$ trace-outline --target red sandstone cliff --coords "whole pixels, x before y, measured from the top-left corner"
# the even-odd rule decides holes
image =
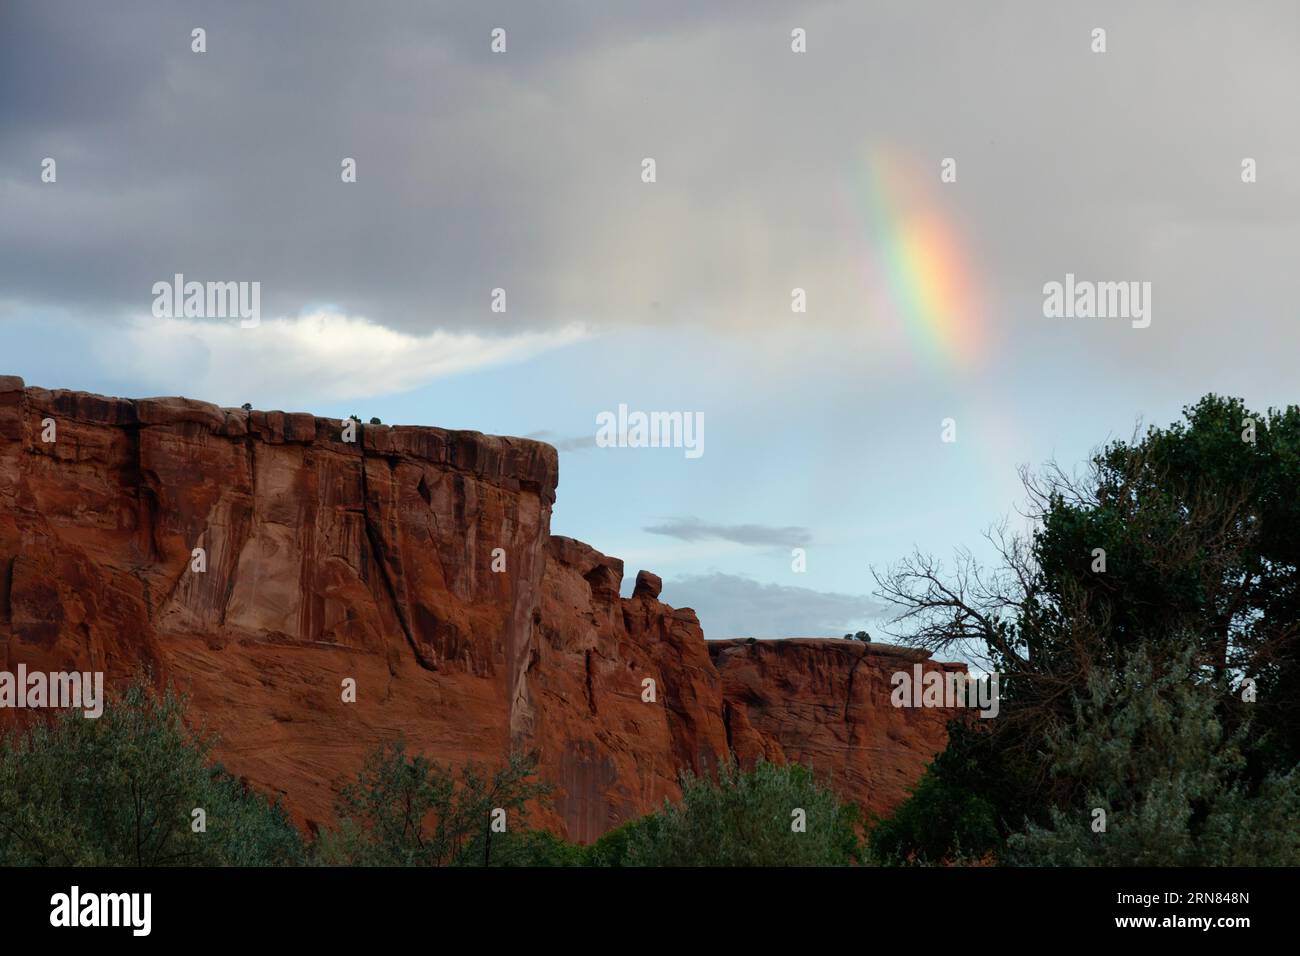
[[[4,669],[101,670],[122,678],[144,663],[191,694],[192,712],[222,738],[218,753],[229,769],[281,797],[301,823],[329,821],[335,785],[379,742],[399,735],[437,761],[498,763],[512,747],[539,751],[541,776],[557,787],[546,823],[571,839],[586,841],[676,795],[679,769],[706,771],[723,755],[809,763],[846,797],[879,812],[894,806],[943,742],[947,711],[891,708],[889,674],[928,658],[923,652],[837,640],[705,641],[695,613],[659,602],[659,578],[642,571],[632,598],[621,598],[622,562],[548,531],[559,471],[556,451],[541,442],[422,427],[358,426],[356,443],[342,441],[342,422],[307,415],[228,409],[180,398],[128,400],[26,387],[20,379],[0,376],[0,632]],[[343,679],[356,679],[357,703],[341,701]],[[206,552],[206,572],[190,570],[195,547]],[[654,702],[643,700],[647,679],[654,682]]]

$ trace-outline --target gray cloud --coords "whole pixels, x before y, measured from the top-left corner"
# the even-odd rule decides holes
[[[695,517],[686,516],[667,519],[664,523],[643,528],[648,533],[668,536],[689,542],[705,540],[725,540],[744,545],[785,547],[806,546],[811,542],[811,532],[806,528],[796,526],[778,527],[754,524],[726,525],[707,522]]]
[[[764,584],[747,577],[721,573],[677,577],[665,583],[662,597],[669,605],[694,608],[699,616],[706,636],[710,638],[741,637],[841,636],[863,628],[871,619],[879,616],[884,608],[868,596],[819,591],[787,585]]]
[[[554,432],[547,430],[541,430],[522,437],[545,442],[551,445],[561,452],[580,451],[596,448],[594,434],[565,437],[561,436]]]
[[[195,278],[261,280],[266,314],[290,314],[322,302],[414,334],[445,326],[494,335],[565,323],[760,323],[788,317],[789,289],[808,288],[811,318],[830,324],[894,322],[872,304],[888,297],[888,276],[863,273],[881,225],[863,210],[870,156],[888,153],[917,186],[918,210],[938,207],[975,276],[992,338],[1028,349],[1060,347],[1061,336],[1118,364],[1149,369],[1150,353],[1119,348],[1103,323],[1046,326],[1037,312],[1043,283],[1064,276],[1154,282],[1153,344],[1216,361],[1236,310],[1248,309],[1253,340],[1295,344],[1300,275],[1285,259],[1300,241],[1300,180],[1283,172],[1300,149],[1291,92],[1300,86],[1300,8],[1290,1],[1221,7],[1170,2],[1093,4],[1087,15],[1034,0],[994,4],[693,3],[615,4],[88,3],[51,1],[0,6],[0,191],[0,288],[14,302],[71,307],[102,319],[148,308],[150,284],[179,270]],[[1242,186],[1237,165],[1244,155],[1259,159],[1260,183]],[[1098,23],[1108,27],[1110,52],[1090,54],[1087,34]],[[38,183],[43,156],[60,161],[57,186]],[[489,29],[508,28],[509,53],[488,52]],[[939,185],[938,159],[958,159],[958,182]],[[808,30],[808,54],[789,53],[790,27]],[[338,182],[342,157],[358,159],[358,184]],[[189,30],[207,28],[209,53],[190,53]],[[490,289],[507,288],[508,313],[489,313]],[[658,183],[639,182],[643,156],[657,158]]]
[[[674,43],[671,37],[779,6],[732,0],[706,6],[675,0],[649,8],[595,9],[583,2],[434,4],[412,0],[363,9],[352,3],[128,3],[111,6],[54,0],[39,4],[3,4],[0,23],[0,175],[8,207],[0,226],[0,287],[15,300],[78,306],[101,317],[148,309],[150,284],[179,270],[195,278],[261,280],[266,313],[290,314],[323,303],[406,331],[472,326],[499,332],[590,317],[597,305],[571,287],[604,271],[577,267],[568,220],[624,169],[635,184],[645,144],[612,144],[604,104],[592,101],[592,84],[624,47]],[[46,188],[33,173],[46,155],[59,162],[58,184]],[[489,31],[500,24],[509,30],[509,53],[489,53]],[[338,177],[343,156],[357,159],[359,182],[346,188]],[[190,52],[190,30],[200,24],[207,30],[208,53]],[[489,313],[490,292],[507,288],[508,315]]]

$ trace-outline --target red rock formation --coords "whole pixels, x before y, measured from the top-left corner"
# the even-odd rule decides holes
[[[890,705],[893,673],[911,673],[914,664],[928,662],[929,652],[888,645],[847,640],[795,638],[775,641],[718,640],[707,643],[722,680],[728,744],[743,766],[762,758],[774,763],[798,762],[828,776],[834,789],[855,799],[870,811],[882,813],[899,804],[946,739],[946,725],[953,711],[936,708],[897,708]],[[934,662],[928,668],[965,672],[965,665]]]
[[[660,603],[660,578],[641,571],[632,598],[620,598],[623,564],[579,542],[548,534],[559,469],[555,449],[539,442],[420,427],[357,426],[357,442],[343,441],[343,422],[308,415],[234,410],[180,398],[127,400],[25,387],[20,379],[0,376],[0,631],[5,669],[102,670],[119,680],[143,666],[190,692],[192,713],[221,738],[218,754],[230,770],[283,798],[296,819],[307,824],[331,819],[334,789],[378,742],[398,736],[438,761],[498,763],[511,748],[537,749],[541,776],[557,787],[545,823],[571,839],[586,841],[676,795],[680,768],[706,772],[730,749],[741,759],[798,760],[825,771],[843,795],[879,812],[893,806],[943,741],[946,712],[892,709],[887,678],[894,661],[923,660],[923,653],[836,640],[705,642],[695,613]],[[357,703],[341,701],[345,678],[356,680]],[[193,571],[193,550],[202,548],[207,571]],[[0,710],[0,720],[14,722],[24,715]]]

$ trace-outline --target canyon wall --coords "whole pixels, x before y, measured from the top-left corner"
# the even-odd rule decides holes
[[[919,651],[839,640],[706,641],[694,612],[661,603],[659,578],[641,571],[631,598],[621,598],[622,562],[548,530],[558,479],[557,452],[542,442],[426,427],[357,426],[355,442],[343,441],[344,422],[307,415],[227,409],[182,398],[128,400],[27,387],[16,377],[0,377],[0,670],[102,670],[115,682],[144,669],[190,694],[192,716],[220,738],[217,754],[230,771],[282,799],[300,825],[328,823],[337,786],[379,742],[404,735],[410,747],[442,762],[496,764],[513,748],[538,752],[540,776],[556,788],[540,822],[570,839],[585,842],[676,795],[679,770],[707,772],[724,756],[808,763],[845,797],[879,813],[894,807],[944,741],[949,710],[890,707],[888,675],[920,661],[927,668],[960,669]],[[10,726],[33,715],[3,709],[0,722]],[[342,700],[345,680],[355,680],[356,702]]]

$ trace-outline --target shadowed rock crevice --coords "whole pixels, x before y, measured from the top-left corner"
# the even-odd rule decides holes
[[[371,557],[370,564],[377,569],[383,592],[388,598],[391,609],[418,664],[425,669],[436,671],[438,667],[423,652],[413,633],[404,602],[399,592],[399,581],[394,580],[394,575],[391,571],[383,530],[380,526],[382,507],[372,507],[372,496],[368,476],[368,466],[363,447],[359,466],[366,539],[369,544]]]

